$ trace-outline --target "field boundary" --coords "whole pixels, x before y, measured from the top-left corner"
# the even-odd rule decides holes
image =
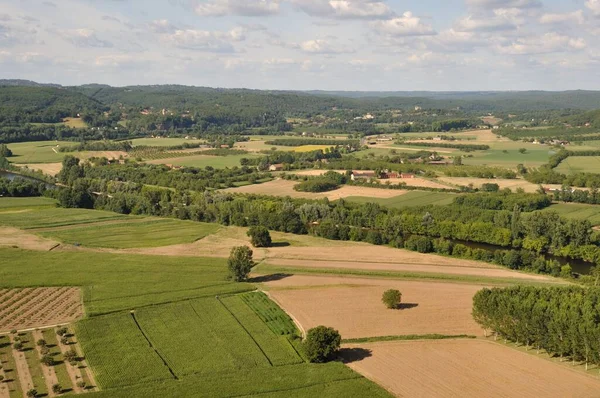
[[[374,337],[364,337],[358,338],[342,339],[342,344],[349,344],[372,343],[376,342],[397,341],[422,341],[433,340],[456,339],[476,339],[476,336],[463,334],[457,335],[429,334],[419,335],[411,335],[382,336]]]

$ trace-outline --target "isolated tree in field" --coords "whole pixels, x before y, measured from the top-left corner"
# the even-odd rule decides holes
[[[62,386],[59,384],[54,384],[52,387],[52,391],[56,394],[61,394],[63,390]]]
[[[79,387],[81,389],[85,389],[86,385],[85,381],[81,380],[76,383],[77,387]]]
[[[384,292],[382,297],[382,301],[386,306],[387,308],[392,309],[398,309],[401,303],[402,294],[399,290],[393,289],[389,289]]]
[[[35,389],[31,389],[26,392],[27,397],[34,398],[38,396],[38,391]]]
[[[68,351],[66,351],[63,355],[64,359],[68,362],[74,361],[76,360],[78,356],[76,352],[72,349]]]
[[[68,329],[64,327],[57,329],[56,334],[61,337],[66,335],[68,333]]]
[[[248,230],[247,234],[251,239],[251,244],[255,247],[270,247],[272,244],[272,240],[268,229],[262,226],[253,226]]]
[[[18,351],[21,351],[23,348],[23,343],[19,342],[15,342],[13,345],[13,348]]]
[[[461,166],[463,164],[462,160],[462,156],[455,156],[453,159],[453,165],[457,166]]]
[[[231,278],[237,282],[243,281],[247,280],[249,274],[253,266],[255,265],[252,258],[253,252],[249,247],[245,246],[241,246],[232,248],[228,261],[228,266]]]
[[[527,151],[527,149],[525,148],[519,148],[519,150],[518,150],[521,154],[525,154]]]
[[[43,347],[47,345],[47,342],[43,339],[39,339],[36,343],[38,346]]]
[[[340,347],[341,341],[341,337],[338,331],[332,328],[324,326],[318,326],[308,331],[304,344],[305,353],[310,362],[317,363],[321,363],[333,359]]]

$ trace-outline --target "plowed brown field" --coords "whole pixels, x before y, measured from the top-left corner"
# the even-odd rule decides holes
[[[83,307],[79,288],[73,287],[53,287],[50,288],[0,289],[0,332],[7,331],[14,329],[20,330],[24,329],[66,323],[83,317]]]
[[[471,315],[472,297],[482,286],[464,284],[373,279],[312,276],[291,276],[280,280],[266,283],[270,295],[307,330],[318,325],[327,325],[339,330],[343,338],[371,337],[392,335],[425,334],[437,333],[450,335],[463,334],[479,335],[483,331],[473,320]],[[399,289],[402,293],[403,310],[388,310],[381,301],[382,293],[390,288]]]
[[[442,341],[419,341],[375,343],[349,347],[359,349],[354,351],[354,358],[347,358],[349,366],[360,373],[383,386],[399,397],[448,397],[465,398],[476,397],[533,398],[596,397],[600,396],[600,380],[572,370],[565,365],[556,364],[531,354],[521,352],[495,343],[482,340],[446,340]],[[356,353],[361,351],[361,359],[356,359]]]

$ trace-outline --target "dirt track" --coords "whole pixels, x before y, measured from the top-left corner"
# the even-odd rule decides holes
[[[0,248],[5,247],[17,247],[22,249],[47,251],[58,245],[59,243],[50,239],[43,238],[16,228],[8,227],[0,227]]]
[[[600,380],[569,369],[569,365],[556,364],[531,354],[525,353],[491,342],[480,340],[445,340],[443,341],[419,341],[378,343],[348,346],[345,354],[349,366],[363,375],[385,387],[399,397],[478,397],[530,398],[599,397]]]
[[[326,325],[338,329],[344,338],[371,337],[378,336],[439,333],[451,335],[464,334],[479,335],[483,330],[474,322],[471,315],[472,296],[484,286],[443,283],[350,278],[311,276],[291,276],[278,281],[265,283],[271,295],[281,304],[284,309],[295,317],[306,330],[319,325]],[[393,288],[402,291],[402,310],[388,310],[380,300],[384,291]]]

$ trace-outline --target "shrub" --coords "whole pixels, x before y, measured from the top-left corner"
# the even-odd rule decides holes
[[[433,248],[432,242],[428,237],[416,235],[411,235],[405,242],[405,248],[409,250],[416,251],[422,253],[428,253],[432,252]]]
[[[85,381],[81,380],[76,383],[77,387],[81,388],[79,389],[83,389],[87,386],[86,385]]]
[[[331,191],[336,189],[340,186],[336,182],[331,180],[327,178],[323,178],[319,177],[319,178],[310,179],[306,181],[300,183],[294,186],[294,190],[302,192],[310,192],[314,193]]]
[[[57,335],[63,337],[61,336],[65,336],[68,332],[68,329],[65,327],[61,327],[63,328],[59,328],[56,332]]]
[[[23,347],[23,343],[19,342],[15,342],[13,345],[13,348],[18,351],[21,351],[22,350],[24,346]]]
[[[305,353],[310,362],[321,363],[333,359],[339,349],[341,342],[341,337],[338,331],[332,328],[323,326],[318,326],[308,331],[306,339],[303,344],[304,346]]]
[[[255,265],[252,258],[253,253],[251,249],[246,246],[241,246],[232,248],[228,261],[228,265],[230,276],[234,281],[238,282],[247,280],[249,274],[253,266]]]
[[[262,226],[253,226],[248,230],[247,234],[251,239],[251,244],[255,247],[270,247],[272,244],[272,240],[268,229]]]
[[[433,248],[434,252],[441,254],[448,255],[452,254],[453,244],[452,242],[448,240],[443,238],[441,238],[433,240]]]
[[[52,387],[52,391],[56,394],[61,394],[63,390],[62,386],[59,384],[54,384]]]
[[[43,339],[39,339],[36,343],[38,346],[43,347],[47,345],[47,342]]]
[[[45,365],[47,366],[51,366],[54,365],[54,360],[53,356],[49,355],[43,355],[40,362]]]
[[[401,302],[402,295],[400,291],[395,289],[389,289],[384,292],[382,297],[382,301],[386,306],[387,308],[392,309],[397,309],[399,306]]]
[[[31,389],[27,391],[26,394],[27,397],[34,398],[38,396],[38,391],[35,389]]]

